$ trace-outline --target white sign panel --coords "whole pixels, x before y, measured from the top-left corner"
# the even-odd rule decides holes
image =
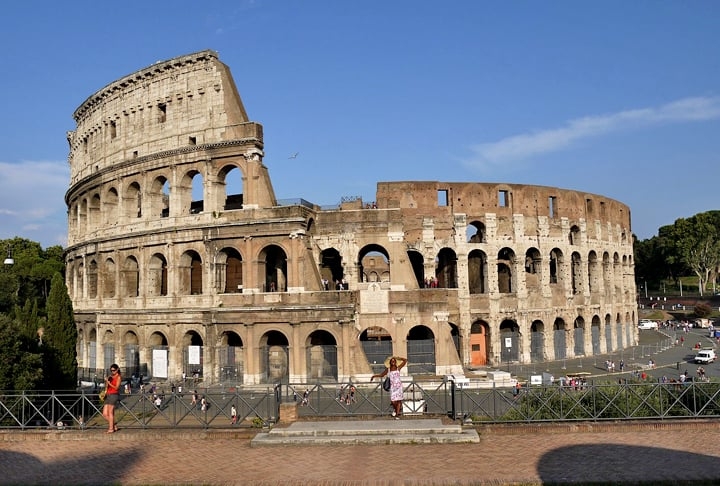
[[[512,348],[512,338],[505,338],[505,347],[508,348]]]
[[[531,375],[530,379],[530,383],[533,385],[541,385],[542,383],[542,375]]]
[[[200,346],[194,346],[192,345],[188,347],[188,364],[197,365],[201,364],[200,363]]]
[[[167,350],[161,349],[153,349],[152,357],[153,369],[153,376],[159,378],[168,378],[168,360],[167,358],[168,354]]]

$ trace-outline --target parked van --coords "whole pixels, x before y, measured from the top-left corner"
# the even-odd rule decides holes
[[[698,364],[710,364],[716,360],[716,352],[712,349],[703,349],[698,351],[695,357],[694,361]]]

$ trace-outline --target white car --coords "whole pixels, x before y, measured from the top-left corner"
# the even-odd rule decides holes
[[[694,359],[695,363],[702,364],[710,364],[716,360],[716,352],[712,349],[704,349],[699,351],[698,351]]]
[[[656,321],[648,320],[641,320],[639,323],[638,328],[641,330],[657,330],[658,328],[658,324]]]

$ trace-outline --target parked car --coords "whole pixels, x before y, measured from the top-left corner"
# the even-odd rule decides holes
[[[716,352],[712,349],[701,349],[696,355],[694,361],[698,364],[710,364],[716,360]]]
[[[648,320],[641,320],[639,323],[638,328],[642,330],[657,330],[658,328],[658,324],[656,321]]]

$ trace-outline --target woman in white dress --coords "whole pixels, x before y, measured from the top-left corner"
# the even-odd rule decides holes
[[[377,377],[382,378],[387,375],[390,380],[390,398],[393,409],[392,416],[398,419],[402,412],[403,386],[399,371],[407,364],[407,359],[399,357],[391,357],[386,363],[386,369],[380,374],[372,375],[370,381]]]

